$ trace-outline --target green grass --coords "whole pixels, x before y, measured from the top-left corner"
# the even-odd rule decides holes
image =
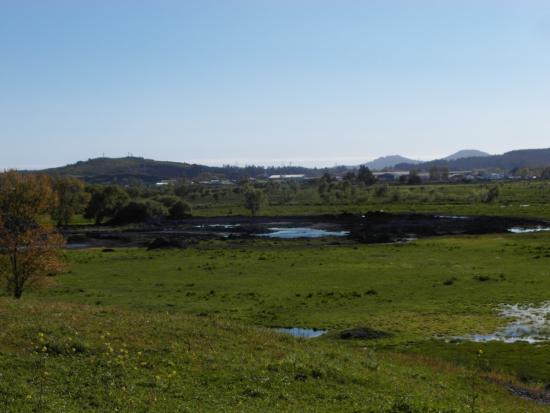
[[[525,235],[471,236],[426,239],[406,244],[380,245],[359,245],[344,241],[337,245],[330,245],[321,241],[246,241],[205,242],[195,248],[151,252],[140,249],[120,249],[113,253],[104,253],[99,250],[68,252],[72,272],[58,278],[58,286],[48,291],[44,298],[93,305],[120,305],[135,309],[182,311],[193,314],[219,314],[251,324],[269,326],[304,326],[337,329],[363,324],[379,329],[397,333],[403,340],[416,339],[434,335],[459,334],[472,331],[489,332],[500,321],[495,317],[494,308],[499,303],[536,302],[545,300],[550,286],[550,251],[548,234]],[[489,281],[483,282],[476,279],[479,275],[491,277]],[[445,285],[445,281],[452,278],[453,285]]]
[[[261,209],[259,216],[273,216],[316,215],[350,213],[363,213],[382,210],[387,212],[404,213],[412,212],[457,215],[477,215],[504,216],[535,219],[550,219],[550,209],[549,204],[535,203],[526,207],[519,204],[506,204],[494,203],[490,204],[478,203],[451,204],[413,203],[400,202],[393,203],[374,203],[303,204],[269,205]],[[243,206],[217,205],[203,208],[194,208],[193,216],[202,217],[208,217],[232,215],[236,216],[241,215],[246,216],[251,214]]]
[[[420,212],[463,215],[495,215],[550,219],[550,180],[531,182],[522,182],[459,184],[429,184],[412,186],[391,184],[383,195],[377,194],[377,189],[381,184],[366,188],[357,186],[354,193],[345,193],[336,188],[328,200],[321,199],[315,184],[301,184],[296,192],[288,199],[281,198],[280,191],[266,189],[269,201],[261,210],[259,215],[268,216],[337,214],[344,212],[355,213],[383,210],[393,212]],[[208,190],[187,196],[186,201],[193,205],[193,215],[207,217],[233,215],[250,215],[249,211],[244,208],[243,193],[234,193],[233,188],[227,189],[206,188]],[[490,187],[499,186],[499,196],[494,202],[486,203],[482,200]],[[93,224],[93,220],[87,219],[80,215],[75,215],[70,222],[74,225],[82,225]],[[161,191],[170,191],[169,187]],[[158,194],[153,191],[150,195]]]
[[[469,411],[467,400],[475,393],[482,394],[479,412],[533,412],[549,410],[509,394],[499,383],[511,381],[526,388],[542,390],[550,378],[549,345],[455,344],[433,339],[472,333],[490,333],[506,322],[496,316],[496,306],[502,303],[538,303],[547,300],[550,287],[550,233],[429,238],[405,244],[363,245],[344,240],[279,241],[265,240],[206,241],[185,250],[150,251],[134,249],[66,251],[71,271],[51,279],[56,283],[50,290],[29,292],[20,303],[0,298],[0,374],[0,411],[115,411],[195,411],[251,411],[370,411],[374,412]],[[298,326],[330,329],[328,336],[308,341],[277,335],[264,328],[272,326]],[[373,341],[343,341],[338,338],[340,329],[365,326],[391,333],[391,337]],[[484,350],[483,362],[490,380],[481,379],[475,367],[479,348]],[[122,365],[105,350],[108,341],[117,353],[126,348]],[[44,332],[47,351],[42,354],[39,333]],[[401,402],[415,407],[410,410],[395,408]]]
[[[290,200],[285,202],[278,197],[276,193],[268,193],[270,202],[260,211],[260,215],[271,216],[335,214],[345,212],[355,213],[379,210],[398,212],[422,212],[464,215],[495,215],[550,219],[550,180],[533,182],[517,182],[473,184],[430,184],[413,186],[403,185],[388,185],[385,195],[376,195],[377,185],[367,188],[356,188],[355,195],[351,194],[330,197],[329,201],[321,200],[315,185],[303,185]],[[221,196],[214,200],[211,195],[192,200],[194,215],[199,216],[245,215],[249,213],[243,206],[242,196],[231,192],[220,192]],[[497,185],[499,189],[499,196],[494,202],[488,203],[483,202],[484,195],[490,187]]]
[[[478,397],[476,412],[543,412],[545,408],[513,396],[499,385],[476,379],[472,372],[443,363],[427,362],[419,358],[374,352],[370,349],[354,349],[326,340],[299,340],[214,317],[196,317],[182,314],[129,312],[121,309],[45,303],[37,299],[19,303],[3,299],[0,308],[3,325],[0,341],[0,407],[2,412],[164,412],[225,411],[254,412],[258,411],[349,412],[467,412],[472,399]]]

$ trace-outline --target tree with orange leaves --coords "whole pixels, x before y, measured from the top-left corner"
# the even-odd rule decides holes
[[[4,282],[8,293],[18,300],[22,295],[24,290],[31,285],[41,281],[46,275],[62,270],[62,262],[60,258],[60,252],[64,242],[63,237],[53,229],[51,225],[43,222],[45,215],[53,209],[56,203],[56,195],[53,189],[51,180],[45,176],[8,171],[0,174],[0,281]]]

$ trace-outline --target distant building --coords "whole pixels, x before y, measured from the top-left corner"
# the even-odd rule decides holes
[[[166,186],[171,185],[176,183],[176,180],[163,180],[161,181],[156,183],[155,185],[158,186]]]
[[[307,178],[304,174],[287,174],[285,175],[272,175],[267,178],[270,180],[303,180]]]
[[[199,183],[203,185],[214,186],[221,186],[234,185],[234,182],[231,181],[226,179],[210,179],[212,180],[204,181],[200,181]]]
[[[392,182],[396,180],[396,176],[392,173],[381,173],[377,174],[375,173],[374,175],[379,182]]]

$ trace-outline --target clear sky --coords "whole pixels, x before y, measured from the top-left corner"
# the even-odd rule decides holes
[[[94,157],[133,155],[165,160],[241,164],[356,164],[381,155],[398,154],[424,159],[446,155],[459,149],[474,148],[497,154],[517,148],[550,147],[550,1],[439,0],[435,1],[349,0],[218,0],[85,0],[0,0],[0,167],[35,168],[65,164]]]

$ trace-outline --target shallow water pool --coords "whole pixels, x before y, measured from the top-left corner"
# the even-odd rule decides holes
[[[319,229],[304,227],[297,227],[293,228],[267,228],[272,232],[257,234],[261,237],[286,239],[307,238],[337,237],[343,237],[349,235],[349,231],[331,231]]]
[[[550,341],[550,301],[537,306],[513,304],[515,305],[502,305],[498,314],[502,317],[514,319],[510,323],[501,329],[493,333],[484,335],[476,334],[460,337],[459,339],[477,342],[481,342],[500,341],[505,343],[526,342],[530,344]]]
[[[289,328],[273,328],[274,331],[280,333],[287,334],[291,335],[295,337],[308,338],[313,338],[321,336],[326,334],[327,330],[311,329],[295,327]]]
[[[535,227],[515,227],[508,229],[508,232],[515,233],[513,234],[532,233],[539,232],[550,231],[550,227],[537,226]]]

